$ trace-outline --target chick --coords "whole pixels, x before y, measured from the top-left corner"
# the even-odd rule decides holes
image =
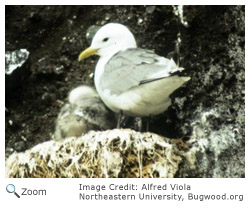
[[[115,120],[114,116],[112,112],[108,110],[93,87],[83,85],[78,87],[74,89],[70,92],[68,97],[68,101],[61,109],[56,121],[56,127],[54,135],[54,140],[62,140],[69,137],[77,137],[82,135],[86,133],[91,130],[102,130],[111,129],[115,127]]]

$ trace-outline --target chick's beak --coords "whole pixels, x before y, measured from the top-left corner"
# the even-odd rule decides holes
[[[97,49],[92,48],[88,48],[82,52],[81,53],[78,58],[78,61],[80,61],[88,57],[97,53]]]

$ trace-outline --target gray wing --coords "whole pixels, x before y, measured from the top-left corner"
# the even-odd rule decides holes
[[[131,48],[119,52],[112,57],[107,63],[105,67],[104,73],[101,79],[100,83],[103,90],[107,89],[111,91],[111,93],[117,94],[121,94],[129,89],[145,83],[164,78],[170,76],[172,73],[183,70],[179,68],[172,59],[170,60],[160,56],[156,55],[153,51],[137,48]]]

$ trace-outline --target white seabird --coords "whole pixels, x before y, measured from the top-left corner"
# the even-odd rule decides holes
[[[115,127],[115,119],[110,111],[106,108],[104,104],[95,90],[95,89],[89,86],[84,86],[84,85],[73,89],[69,94],[68,101],[61,109],[56,121],[56,127],[54,135],[54,140],[61,140],[65,138],[72,137],[78,137],[86,133],[91,130],[104,130],[111,129]]]
[[[100,57],[96,66],[94,80],[97,91],[101,98],[108,107],[115,112],[122,112],[129,116],[140,116],[138,117],[157,115],[165,111],[171,104],[170,95],[177,89],[190,79],[190,77],[181,77],[173,73],[184,70],[183,68],[179,68],[172,59],[168,59],[157,55],[152,51],[138,48],[134,37],[126,26],[116,23],[109,23],[100,28],[95,35],[92,41],[91,46],[82,52],[79,56],[79,61],[83,60],[83,59],[95,54],[99,55]]]

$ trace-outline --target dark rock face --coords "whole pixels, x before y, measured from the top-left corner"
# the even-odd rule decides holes
[[[189,22],[190,27],[187,30],[184,37],[184,48],[180,50],[184,57],[183,67],[189,69],[192,80],[188,86],[188,90],[185,101],[179,98],[174,100],[175,106],[183,110],[178,112],[177,116],[182,122],[181,128],[182,132],[190,135],[190,142],[194,142],[193,148],[197,149],[196,154],[197,164],[196,168],[181,167],[178,176],[212,177],[243,177],[245,168],[244,164],[245,154],[245,128],[244,130],[245,121],[244,117],[245,111],[245,63],[244,59],[245,53],[244,45],[245,41],[245,8],[241,6],[231,6],[227,7],[189,7],[185,10],[187,13],[192,10],[196,15]]]
[[[77,63],[78,54],[90,44],[85,39],[87,29],[93,25],[102,25],[109,22],[118,22],[129,27],[136,39],[139,47],[149,49],[154,49],[157,54],[164,56],[170,55],[175,51],[177,35],[180,31],[181,45],[179,55],[180,65],[186,69],[184,73],[192,78],[187,84],[172,95],[173,104],[166,112],[153,120],[150,125],[150,131],[167,137],[176,138],[181,137],[188,147],[175,177],[245,177],[245,121],[244,117],[245,109],[245,10],[245,6],[187,6],[183,8],[184,19],[189,24],[186,28],[175,14],[173,6],[50,6],[6,6],[6,51],[12,51],[25,47],[30,53],[30,75],[23,81],[14,98],[7,98],[11,101],[6,106],[6,151],[10,152],[23,150],[25,145],[27,149],[37,144],[50,139],[54,129],[54,122],[68,92],[73,88],[82,84],[93,85],[92,75],[97,58],[90,58],[83,63]]]
[[[7,105],[9,101],[9,100],[15,96],[16,96],[15,93],[17,89],[28,76],[29,78],[30,71],[29,52],[25,49],[18,49],[20,50],[11,51],[7,51],[5,54],[5,79],[6,85],[5,83],[6,89],[5,87],[6,100]]]

